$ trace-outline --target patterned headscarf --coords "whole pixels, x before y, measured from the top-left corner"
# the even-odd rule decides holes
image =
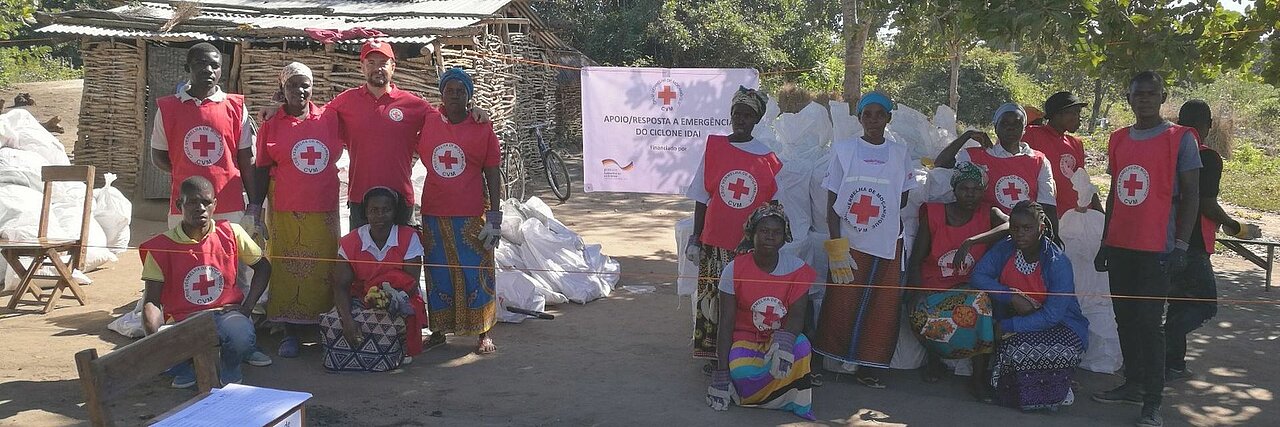
[[[294,76],[301,75],[305,76],[310,80],[315,81],[311,69],[306,65],[299,62],[291,62],[282,69],[279,76],[279,87],[272,97],[274,102],[282,104],[287,103],[283,91],[287,80]]]
[[[745,105],[757,112],[757,115],[764,116],[767,100],[767,95],[755,89],[749,89],[741,85],[732,99],[731,106],[741,104]]]
[[[747,253],[754,249],[754,234],[759,223],[764,219],[770,217],[775,217],[781,220],[784,230],[784,242],[791,242],[793,238],[791,233],[789,221],[780,202],[772,200],[755,210],[744,224],[744,236],[737,248],[737,253]]]
[[[978,182],[984,189],[987,184],[987,178],[984,170],[980,167],[970,162],[959,163],[954,169],[954,173],[951,178],[950,183],[953,188],[960,182],[966,180],[972,180]]]

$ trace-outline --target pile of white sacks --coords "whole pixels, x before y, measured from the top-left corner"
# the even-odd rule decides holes
[[[51,134],[27,110],[14,108],[0,115],[0,240],[24,240],[37,238],[44,193],[41,171],[42,166],[70,164],[63,145]],[[83,270],[92,270],[119,259],[116,255],[126,250],[130,239],[131,201],[111,185],[116,175],[107,173],[103,187],[94,190],[87,250]],[[84,183],[55,183],[52,196],[48,236],[52,238],[79,239],[81,229]],[[0,263],[0,272],[4,277],[4,290],[12,290],[17,286],[19,279],[6,263]],[[73,273],[79,283],[88,284],[92,281],[78,270]],[[45,267],[40,274],[54,274],[52,267]]]
[[[536,196],[523,203],[511,198],[501,203],[503,219],[501,231],[502,238],[495,252],[496,276],[497,315],[499,322],[520,323],[530,316],[507,311],[506,307],[543,312],[547,306],[572,302],[582,304],[610,295],[620,277],[620,263],[601,253],[602,246],[598,244],[585,244],[582,238],[555,218],[549,206]],[[340,206],[345,207],[347,203],[347,172],[349,160],[345,152],[338,162],[340,182]],[[413,166],[414,201],[419,201],[427,171],[420,161]],[[348,209],[340,208],[342,234],[348,233]]]
[[[781,113],[776,102],[770,99],[765,116],[752,135],[770,146],[784,164],[779,176],[779,198],[786,211],[794,240],[781,250],[804,259],[819,272],[819,281],[826,282],[827,260],[822,245],[829,237],[827,226],[827,191],[822,185],[831,156],[831,143],[861,136],[862,128],[847,103],[831,101],[829,110],[813,102],[796,113]],[[938,106],[931,121],[925,114],[899,103],[887,130],[890,140],[910,146],[912,158],[933,160],[956,136],[956,114],[947,106]],[[1078,293],[1100,295],[1108,293],[1107,276],[1093,271],[1092,261],[1101,237],[1102,220],[1100,212],[1092,211],[1084,214],[1075,213],[1063,218],[1061,228],[1076,275]],[[1080,303],[1090,323],[1090,345],[1081,367],[1098,372],[1112,372],[1119,368],[1121,361],[1110,299],[1103,297],[1081,297]],[[909,253],[918,226],[920,206],[926,202],[949,202],[954,200],[950,185],[951,171],[945,168],[926,169],[923,162],[914,176],[921,185],[908,194],[908,203],[902,213],[905,250]],[[676,223],[675,234],[678,251],[678,294],[693,296],[699,267],[685,258],[684,245],[692,231],[692,217],[686,217]],[[895,369],[915,369],[925,362],[925,353],[911,331],[904,312],[897,349],[892,364]],[[825,287],[815,286],[809,293],[819,308]],[[966,361],[952,364],[960,374],[968,374],[969,368]],[[968,146],[976,146],[976,141],[969,141]]]

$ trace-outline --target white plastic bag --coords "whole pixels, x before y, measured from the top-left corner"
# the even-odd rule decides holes
[[[135,311],[130,311],[108,323],[108,329],[130,338],[142,338],[145,334],[145,330],[143,324],[142,318],[140,313]]]
[[[826,178],[831,155],[829,150],[812,164],[812,169],[808,186],[810,195],[810,206],[809,210],[811,218],[810,223],[810,229],[824,232],[828,231],[827,221],[829,212],[831,208],[828,202],[828,190],[823,187],[823,182]]]
[[[521,246],[522,254],[530,269],[536,269],[533,273],[551,285],[554,290],[561,294],[570,301],[582,304],[608,295],[612,288],[603,286],[591,277],[592,273],[582,251],[581,238],[556,221],[544,224],[536,218],[530,218],[519,227],[527,242]]]
[[[527,319],[527,315],[510,312],[506,308],[511,307],[535,311],[545,311],[546,299],[538,292],[534,279],[525,273],[518,271],[499,271],[496,273],[497,321],[509,323],[520,323]]]
[[[101,227],[105,234],[106,244],[111,252],[117,254],[124,252],[128,247],[130,240],[130,227],[132,211],[132,203],[119,190],[111,185],[117,176],[112,173],[105,173],[104,178],[104,187],[94,190],[93,215],[95,220]]]
[[[0,115],[0,146],[9,147],[38,154],[50,164],[55,165],[69,165],[70,163],[63,144],[53,135],[47,131],[39,121],[29,112],[24,109],[12,109]]]
[[[695,293],[697,285],[697,279],[699,275],[699,266],[693,261],[688,260],[686,254],[686,248],[688,240],[692,233],[693,225],[693,219],[691,216],[683,218],[676,222],[674,229],[676,242],[677,266],[678,277],[676,278],[677,294],[681,296],[691,295]]]
[[[926,358],[926,350],[915,336],[911,329],[909,320],[905,312],[900,316],[899,325],[899,335],[893,356],[890,363],[891,369],[916,369],[924,365]]]
[[[1071,262],[1075,281],[1075,291],[1082,311],[1089,322],[1089,346],[1081,364],[1082,368],[1097,372],[1110,373],[1119,369],[1123,362],[1121,355],[1111,299],[1106,296],[1110,291],[1108,274],[1097,272],[1093,267],[1093,260],[1099,248],[1105,220],[1105,214],[1094,210],[1082,212],[1072,210],[1064,213],[1059,223],[1059,229],[1066,253]]]
[[[500,208],[503,218],[500,228],[501,236],[512,243],[517,246],[524,244],[525,238],[520,232],[520,226],[526,218],[522,212],[518,201],[512,197],[501,202]]]
[[[339,182],[338,203],[337,209],[339,213],[339,219],[340,235],[344,236],[350,232],[350,210],[348,206],[349,199],[348,195],[349,175],[348,171],[350,162],[347,152],[343,150],[342,154],[334,164],[338,171]]]

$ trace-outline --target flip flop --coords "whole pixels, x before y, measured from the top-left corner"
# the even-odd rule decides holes
[[[436,334],[432,334],[424,343],[422,351],[424,352],[443,345],[447,342],[443,333],[438,333]],[[437,334],[438,334],[439,338],[437,340]]]
[[[822,374],[816,373],[810,373],[810,382],[812,387],[819,387],[823,386]]]
[[[857,376],[855,375],[854,379],[859,383],[869,388],[876,389],[885,389],[886,387],[879,379],[875,377],[865,376]]]
[[[491,354],[496,352],[496,347],[493,343],[492,339],[486,337],[479,342],[475,351],[476,354],[480,355],[484,355]]]

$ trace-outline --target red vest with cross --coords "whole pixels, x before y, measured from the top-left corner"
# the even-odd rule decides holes
[[[1078,195],[1070,180],[1077,169],[1084,167],[1084,157],[1082,143],[1074,136],[1060,132],[1048,125],[1028,125],[1022,140],[1033,149],[1042,153],[1049,161],[1055,182],[1055,197],[1059,217],[1074,208],[1078,202]]]
[[[1147,252],[1164,252],[1168,244],[1168,228],[1174,200],[1174,183],[1177,178],[1177,159],[1182,137],[1190,128],[1172,124],[1168,129],[1151,139],[1140,141],[1132,140],[1128,126],[1112,133],[1108,145],[1108,169],[1112,176],[1113,202],[1108,213],[1110,217],[1103,244],[1107,246]]]
[[[733,263],[733,283],[736,305],[733,340],[746,340],[754,342],[766,342],[774,331],[783,327],[783,320],[792,304],[806,296],[816,277],[816,271],[806,264],[786,275],[774,275],[763,271],[756,264],[750,253],[737,256]]]
[[[927,203],[922,206],[921,216],[927,220],[931,238],[929,251],[921,268],[921,287],[937,289],[950,289],[967,281],[977,260],[981,258],[988,246],[984,244],[974,244],[958,270],[952,267],[955,254],[964,240],[982,233],[990,229],[990,205],[981,204],[974,213],[970,221],[962,226],[949,226],[946,221],[945,203]]]
[[[984,203],[999,207],[1005,214],[1009,213],[1014,205],[1023,200],[1036,200],[1039,192],[1038,183],[1041,169],[1045,158],[1043,153],[1033,150],[1031,156],[1023,155],[1001,158],[990,155],[985,148],[973,147],[966,149],[971,161],[985,170],[988,177],[988,183],[983,199]]]
[[[776,183],[776,176],[781,169],[783,163],[772,153],[761,155],[752,154],[732,146],[726,135],[712,135],[708,137],[704,159],[704,186],[709,196],[701,239],[702,243],[729,250],[735,250],[743,238],[743,227],[750,214],[756,209],[771,200],[778,189]]]
[[[243,122],[244,102],[242,95],[228,93],[222,102],[205,101],[197,105],[194,101],[184,102],[174,95],[166,96],[156,101],[163,120],[162,124],[168,145],[169,159],[172,167],[170,214],[179,214],[177,203],[181,181],[193,176],[206,177],[213,185],[217,202],[214,214],[244,211],[244,190],[240,172],[236,163]]]
[[[205,310],[241,303],[244,297],[236,283],[238,259],[238,248],[235,235],[228,221],[216,221],[212,231],[198,244],[180,244],[163,235],[157,236],[140,245],[139,253],[144,263],[148,255],[157,263],[165,278],[160,301],[166,317],[179,322],[193,314]]]
[[[402,264],[410,242],[417,232],[413,227],[397,225],[393,232],[397,233],[397,246],[389,249],[383,259],[379,261],[371,254],[362,250],[363,242],[357,229],[340,238],[339,244],[353,273],[353,280],[347,289],[352,298],[363,299],[369,288],[387,282],[392,287],[409,295],[409,304],[415,313],[406,319],[406,327],[409,332],[406,338],[406,353],[412,356],[420,353],[422,349],[421,329],[427,326],[426,303],[418,289],[418,280],[404,272]]]

